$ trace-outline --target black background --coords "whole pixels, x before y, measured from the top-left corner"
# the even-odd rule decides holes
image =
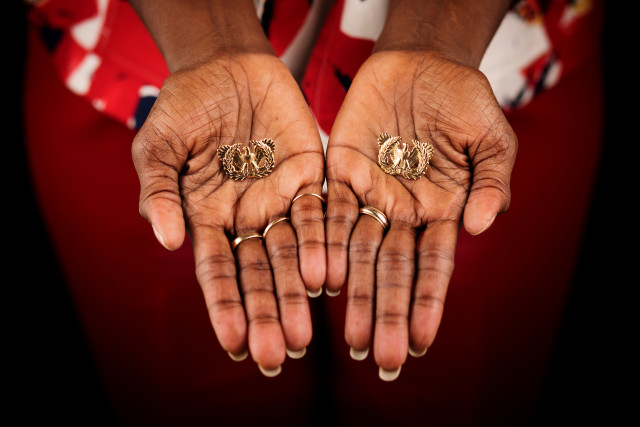
[[[639,282],[634,272],[635,238],[637,211],[633,203],[639,191],[630,189],[637,162],[638,127],[636,86],[638,68],[631,65],[638,38],[629,24],[634,14],[622,8],[623,2],[605,2],[604,65],[606,79],[604,152],[581,257],[545,390],[533,425],[596,423],[618,425],[624,420],[638,420],[633,411],[637,402],[634,343],[640,338],[635,328],[635,311],[633,293]],[[8,98],[3,115],[8,130],[3,159],[5,197],[2,210],[5,218],[3,238],[5,275],[3,304],[5,338],[3,344],[5,406],[9,413],[23,421],[54,421],[95,425],[110,424],[110,412],[68,294],[34,200],[22,143],[21,105],[22,63],[24,56],[24,5],[13,0],[9,9],[10,35],[5,37],[9,59],[4,65],[4,91]]]

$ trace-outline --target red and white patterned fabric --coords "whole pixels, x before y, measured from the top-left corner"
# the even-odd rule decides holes
[[[144,121],[164,80],[169,72],[158,49],[138,17],[129,4],[121,0],[32,0],[31,18],[40,28],[43,39],[54,57],[58,72],[69,90],[86,99],[97,109],[132,128],[139,128]],[[299,56],[311,56],[302,80],[303,91],[317,120],[322,135],[326,137],[345,94],[360,65],[368,56],[382,28],[389,0],[255,0],[257,13],[277,55],[286,63]],[[584,40],[596,36],[592,20],[599,19],[593,0],[521,0],[508,12],[487,51],[480,68],[487,76],[499,101],[505,110],[517,108],[527,103],[539,92],[553,86],[582,63],[592,45]],[[313,25],[323,25],[315,44],[303,40],[307,34],[314,34]],[[316,16],[328,9],[327,19],[321,24]]]

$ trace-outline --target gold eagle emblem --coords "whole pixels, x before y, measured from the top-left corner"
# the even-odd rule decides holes
[[[391,175],[401,175],[405,178],[415,180],[425,173],[433,153],[433,146],[428,143],[412,140],[413,148],[409,150],[407,144],[405,144],[400,136],[393,137],[386,133],[382,133],[378,138],[379,151],[378,158],[379,165],[384,172]]]
[[[218,148],[218,156],[220,157],[224,171],[230,178],[239,181],[249,178],[259,178],[264,177],[270,174],[274,167],[274,161],[275,141],[268,138],[260,140],[251,140],[248,147],[241,148],[241,144],[237,143],[232,145],[224,145]],[[253,151],[250,150],[250,146],[254,147]]]

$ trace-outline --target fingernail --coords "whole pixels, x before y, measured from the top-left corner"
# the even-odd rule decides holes
[[[236,354],[229,352],[228,353],[228,354],[232,360],[237,361],[241,361],[245,359],[248,355],[248,351],[246,350],[244,351]]]
[[[154,232],[156,238],[161,244],[165,249],[170,250],[166,245],[162,236],[152,224],[152,228]]]
[[[326,294],[331,297],[334,297],[339,295],[341,291],[341,289],[339,289],[335,291],[333,291],[327,288],[326,290]]]
[[[412,349],[414,348],[409,347],[408,352],[411,356],[416,357],[416,358],[424,356],[426,354],[428,347],[423,350],[419,351]]]
[[[258,366],[263,375],[264,375],[268,377],[274,377],[278,375],[281,371],[282,369],[280,365],[276,368],[271,369],[267,369],[258,364]]]
[[[392,381],[398,378],[399,375],[401,370],[401,366],[394,370],[387,370],[381,367],[379,369],[379,378],[385,381]]]
[[[307,293],[310,298],[315,298],[319,297],[322,293],[323,289],[321,286],[317,291],[312,291],[308,289],[307,288]]]
[[[475,236],[480,234],[487,230],[492,224],[494,221],[497,215],[495,215],[490,219],[489,219],[483,228],[478,232],[472,235],[474,235]]]
[[[306,347],[299,350],[294,350],[286,349],[287,354],[290,358],[295,359],[299,359],[303,357],[306,353]]]
[[[350,355],[354,360],[358,360],[359,361],[364,360],[368,356],[369,348],[367,347],[366,349],[362,350],[358,350],[352,347],[350,349]]]

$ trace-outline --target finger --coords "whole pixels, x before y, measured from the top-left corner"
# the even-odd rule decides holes
[[[349,243],[347,301],[345,324],[345,339],[351,350],[351,355],[354,359],[361,360],[365,358],[368,352],[372,338],[375,299],[376,265],[378,250],[382,241],[384,230],[380,223],[368,215],[361,215],[354,229]]]
[[[281,323],[288,353],[290,357],[297,358],[302,357],[312,337],[312,329],[311,318],[306,289],[299,270],[296,234],[290,223],[286,220],[281,221],[270,227],[264,236],[266,246],[273,272]]]
[[[435,223],[430,223],[420,238],[418,246],[416,283],[411,307],[409,353],[416,357],[423,355],[432,344],[434,340],[442,318],[445,297],[454,267],[454,258],[458,232],[458,224],[454,221],[444,221]]]
[[[408,225],[396,222],[392,224],[380,248],[376,268],[377,275],[376,296],[376,309],[374,339],[374,358],[380,369],[380,378],[387,380],[395,379],[399,373],[400,368],[406,360],[408,349],[408,323],[411,292],[415,269],[416,235],[415,230]]]
[[[277,306],[271,268],[263,243],[261,238],[252,238],[241,243],[236,247],[235,252],[238,268],[238,277],[243,296],[248,326],[248,343],[249,351],[263,373],[268,376],[277,375],[286,356],[286,346]]]
[[[300,274],[310,296],[319,296],[326,278],[326,256],[324,222],[324,208],[321,188],[313,188],[309,187],[302,190],[294,200],[291,206],[291,220],[297,235],[300,264]]]
[[[202,290],[212,325],[220,345],[235,359],[242,359],[247,353],[247,326],[245,312],[237,284],[235,259],[224,231],[209,226],[200,226],[193,229],[192,235],[197,278]]]
[[[480,149],[472,155],[473,169],[473,180],[469,195],[464,212],[463,223],[466,230],[473,235],[480,234],[490,227],[497,215],[507,210],[511,200],[510,180],[517,149],[517,138],[510,128],[501,134],[495,143],[488,143],[481,144]]]
[[[358,218],[358,212],[359,202],[348,186],[343,182],[328,180],[328,192],[327,209],[325,222],[326,232],[327,268],[326,287],[328,293],[337,294],[347,281],[348,265],[348,245],[352,230]]]
[[[148,138],[146,132],[141,130],[132,143],[132,156],[140,183],[140,190],[139,211],[142,217],[148,220],[151,224],[157,240],[167,249],[174,250],[182,245],[185,235],[185,225],[178,183],[178,172],[182,166],[182,160],[173,150],[160,148],[167,144],[159,144],[157,140]]]

